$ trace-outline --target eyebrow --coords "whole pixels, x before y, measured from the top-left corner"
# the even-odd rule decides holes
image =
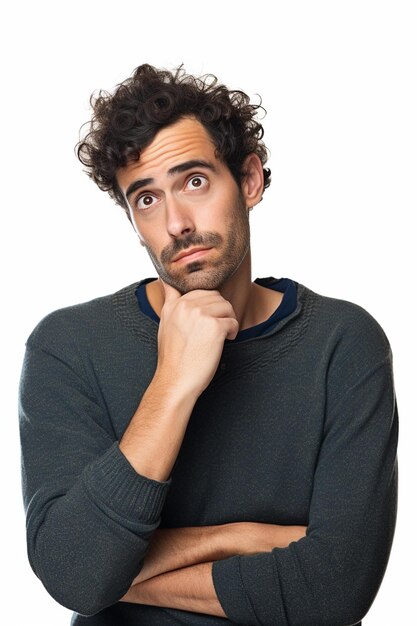
[[[168,175],[173,176],[176,174],[182,173],[195,168],[203,168],[208,169],[216,173],[217,171],[216,167],[211,162],[199,159],[193,159],[174,166],[168,170]],[[139,189],[143,187],[154,183],[154,178],[146,178],[142,179],[138,179],[130,184],[126,191],[126,197],[128,197],[134,192]]]

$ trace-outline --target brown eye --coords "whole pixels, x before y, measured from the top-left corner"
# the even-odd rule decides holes
[[[141,210],[151,207],[154,203],[155,197],[149,194],[145,194],[141,196],[139,196],[139,197],[136,204],[137,208]]]
[[[207,180],[204,176],[198,175],[199,176],[194,176],[188,181],[187,186],[190,189],[199,189],[203,187],[208,185],[208,181]]]

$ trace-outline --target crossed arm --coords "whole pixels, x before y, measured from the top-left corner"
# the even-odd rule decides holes
[[[131,587],[120,601],[172,608],[226,617],[215,591],[211,574],[213,561],[223,559],[237,554],[246,555],[270,551],[274,547],[287,547],[291,541],[296,541],[306,535],[306,526],[284,526],[251,522],[237,522],[216,526],[192,527],[156,530],[152,537],[141,571],[132,583]]]

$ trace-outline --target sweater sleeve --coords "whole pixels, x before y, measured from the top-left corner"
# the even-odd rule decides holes
[[[162,509],[171,481],[160,482],[136,473],[120,450],[103,399],[95,397],[75,348],[69,349],[71,340],[54,315],[37,328],[28,340],[22,371],[19,398],[23,497],[26,514],[28,556],[33,570],[57,602],[83,615],[92,615],[121,599],[140,570],[150,537],[159,524]]]
[[[326,389],[327,406],[321,445],[315,472],[306,537],[283,548],[248,556],[237,556],[214,562],[212,572],[215,589],[226,615],[233,623],[262,626],[345,626],[358,623],[370,608],[380,585],[387,565],[395,530],[397,499],[397,457],[398,419],[393,380],[391,349],[382,330],[372,317],[359,318],[349,337],[339,338],[329,361]]]

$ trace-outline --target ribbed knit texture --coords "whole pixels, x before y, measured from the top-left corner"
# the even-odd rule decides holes
[[[85,479],[87,485],[98,503],[102,502],[103,506],[110,502],[119,515],[133,520],[138,519],[145,521],[152,521],[159,517],[171,481],[169,480],[163,483],[138,475],[121,451],[116,441],[104,455],[99,458],[96,462],[87,468]]]
[[[389,557],[396,520],[398,422],[389,343],[379,324],[363,308],[345,301],[324,297],[299,284],[297,308],[263,335],[225,347],[215,376],[194,407],[170,480],[162,483],[137,474],[117,446],[156,370],[158,324],[139,311],[135,294],[138,282],[112,295],[54,312],[41,321],[28,339],[20,388],[23,496],[27,517],[28,554],[32,567],[54,599],[75,611],[72,625],[125,626],[187,624],[196,626],[231,623],[261,626],[347,626],[360,623],[378,591]],[[150,539],[155,528],[223,524],[238,521],[309,525],[306,537],[290,546],[248,556],[233,556],[213,564],[213,583],[228,619],[165,608],[118,603],[139,571]],[[275,278],[261,280],[265,287]]]

